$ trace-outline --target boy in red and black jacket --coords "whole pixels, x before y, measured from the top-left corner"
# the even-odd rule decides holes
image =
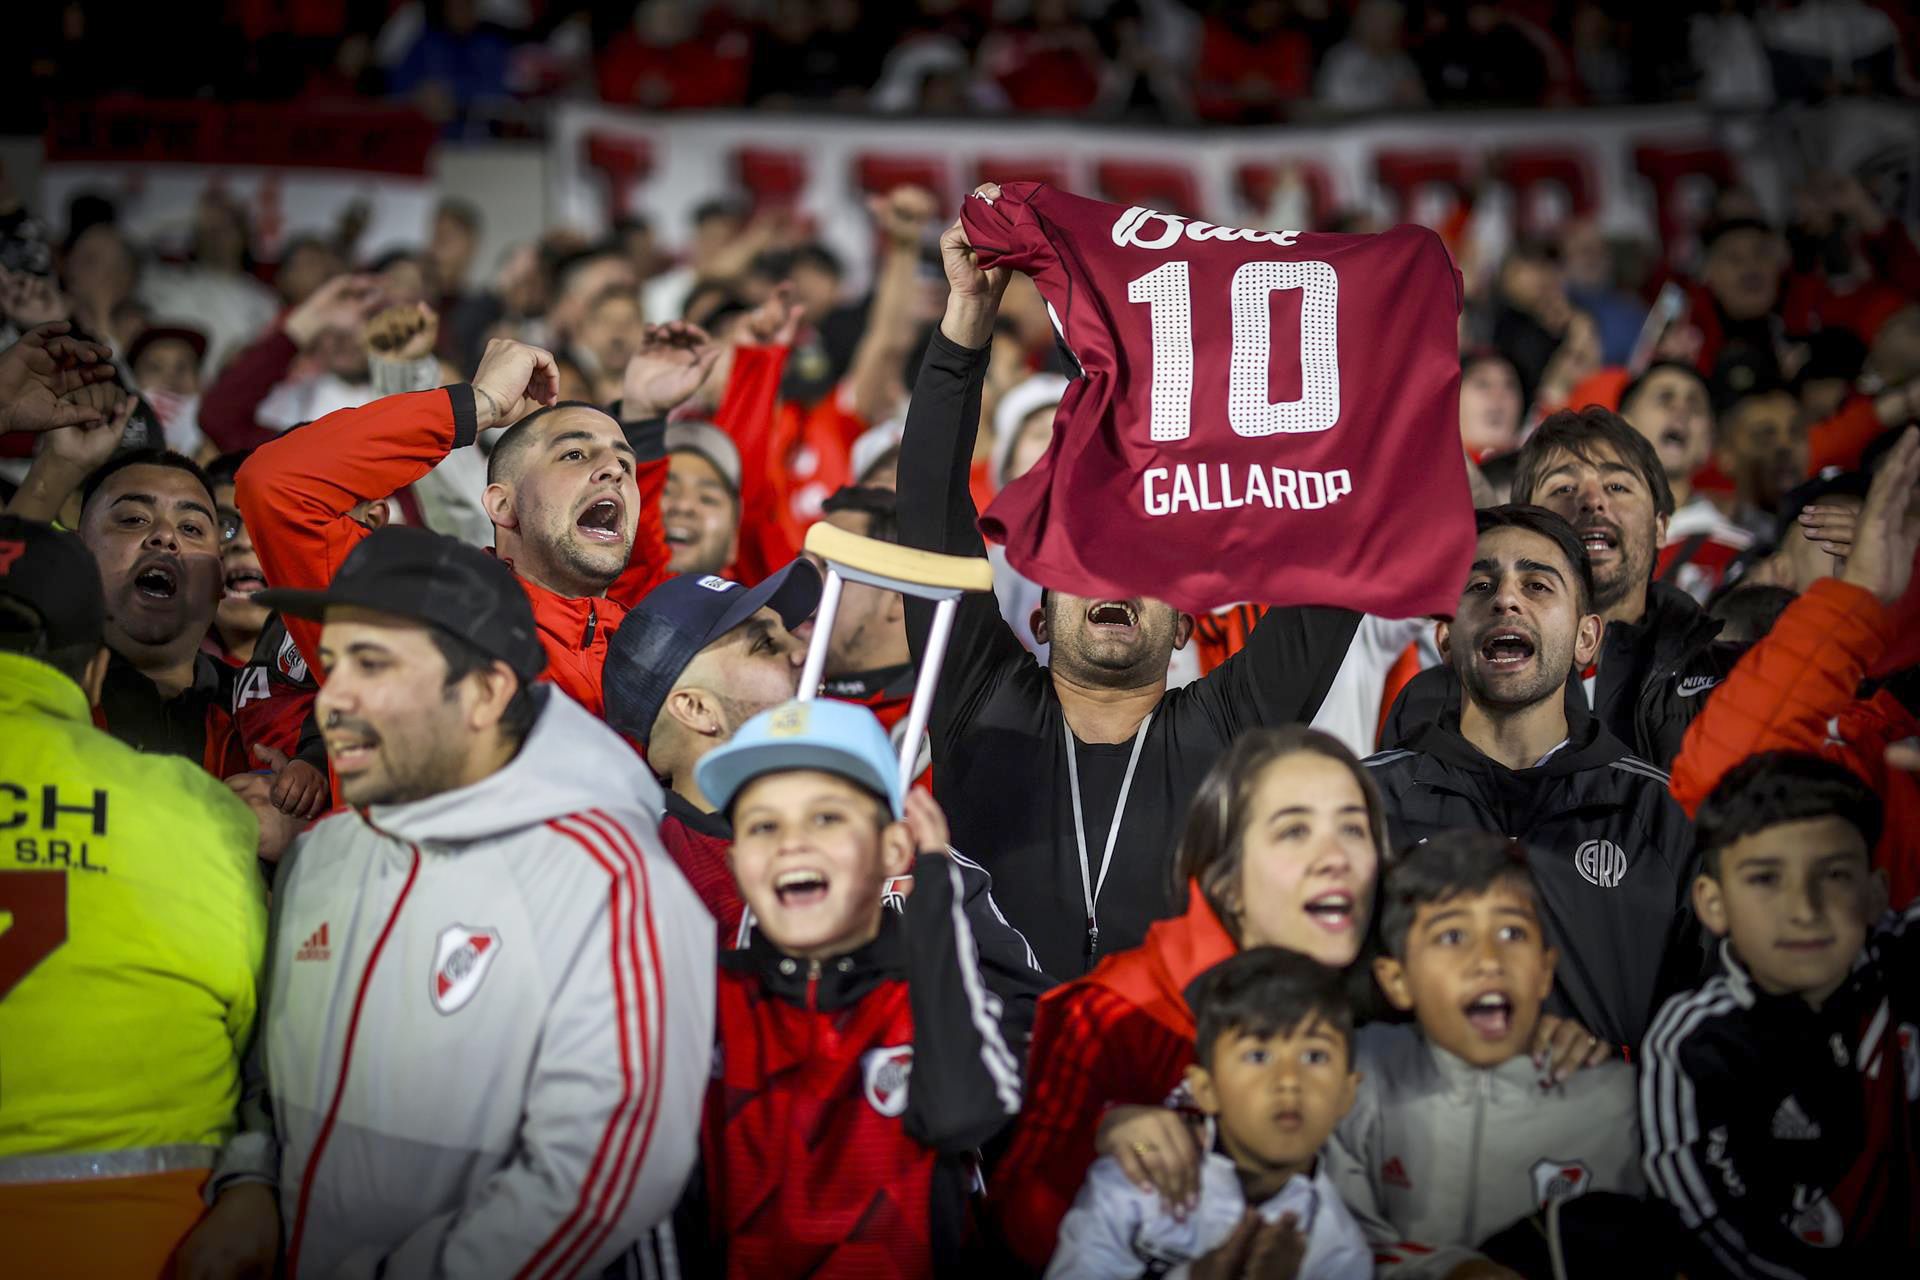
[[[757,923],[747,948],[721,954],[715,1069],[702,1131],[706,1233],[700,1264],[728,1277],[859,1275],[913,1277],[970,1273],[977,1262],[970,1212],[978,1150],[1012,1119],[1020,1107],[1020,1064],[1002,1027],[1003,1005],[982,982],[958,869],[947,855],[947,826],[938,806],[921,791],[902,800],[892,744],[870,711],[820,699],[783,705],[749,720],[728,745],[702,758],[697,781],[734,824],[731,864]],[[901,913],[883,910],[882,886],[911,870],[916,884]]]

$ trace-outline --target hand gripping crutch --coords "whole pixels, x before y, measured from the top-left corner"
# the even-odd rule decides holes
[[[931,699],[950,637],[959,598],[963,593],[992,591],[992,568],[986,558],[950,555],[915,549],[857,535],[824,522],[816,522],[806,533],[804,548],[827,563],[827,573],[799,686],[799,700],[814,699],[822,678],[830,638],[844,581],[852,581],[936,602],[935,617],[922,658],[900,748],[899,778],[902,795],[910,787],[931,708]]]

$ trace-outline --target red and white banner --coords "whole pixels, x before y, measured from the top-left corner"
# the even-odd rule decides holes
[[[870,257],[871,235],[859,197],[906,181],[928,186],[950,211],[980,181],[1039,180],[1125,205],[1138,204],[1236,226],[1265,226],[1276,184],[1287,166],[1298,170],[1316,221],[1337,208],[1364,208],[1385,219],[1441,226],[1462,201],[1496,209],[1503,226],[1522,232],[1544,230],[1571,213],[1596,216],[1608,232],[1638,233],[1682,255],[1716,184],[1738,181],[1751,186],[1770,210],[1785,217],[1788,186],[1813,162],[1856,169],[1893,163],[1904,176],[1914,172],[1912,117],[1896,108],[1861,104],[1801,115],[1720,114],[1686,106],[1597,111],[1441,113],[1314,127],[1164,130],[1002,120],[889,122],[777,116],[658,116],[587,105],[560,109],[549,132],[549,187],[553,220],[596,230],[624,211],[645,213],[669,244],[683,244],[692,210],[702,201],[729,192],[798,211],[856,268]]]
[[[156,102],[129,96],[63,108],[49,126],[40,185],[40,213],[51,227],[63,229],[69,200],[80,194],[99,194],[115,201],[121,221],[137,239],[172,249],[185,247],[199,198],[210,188],[222,189],[249,210],[255,232],[254,254],[273,261],[288,238],[305,233],[330,234],[349,207],[363,204],[369,217],[358,244],[366,254],[423,243],[435,193],[429,174],[436,134],[432,124],[413,111],[377,106],[363,109],[199,102]]]

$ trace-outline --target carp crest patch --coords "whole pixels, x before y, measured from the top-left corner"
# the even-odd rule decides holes
[[[1591,1182],[1590,1172],[1583,1162],[1542,1159],[1533,1164],[1530,1171],[1535,1202],[1543,1207],[1555,1200],[1570,1198],[1585,1193]]]
[[[430,998],[437,1011],[446,1016],[455,1013],[473,998],[500,950],[501,940],[497,929],[477,928],[456,924],[443,929],[438,936],[429,987]]]
[[[908,1099],[908,1080],[912,1066],[913,1050],[911,1044],[870,1050],[861,1057],[861,1066],[866,1100],[881,1116],[898,1117],[904,1113]]]

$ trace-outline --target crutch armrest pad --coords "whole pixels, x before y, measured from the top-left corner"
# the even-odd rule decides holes
[[[805,549],[836,566],[844,566],[871,576],[892,580],[897,589],[908,590],[915,586],[973,592],[992,591],[992,565],[983,557],[958,556],[916,549],[858,535],[822,521],[811,525],[804,540]]]

